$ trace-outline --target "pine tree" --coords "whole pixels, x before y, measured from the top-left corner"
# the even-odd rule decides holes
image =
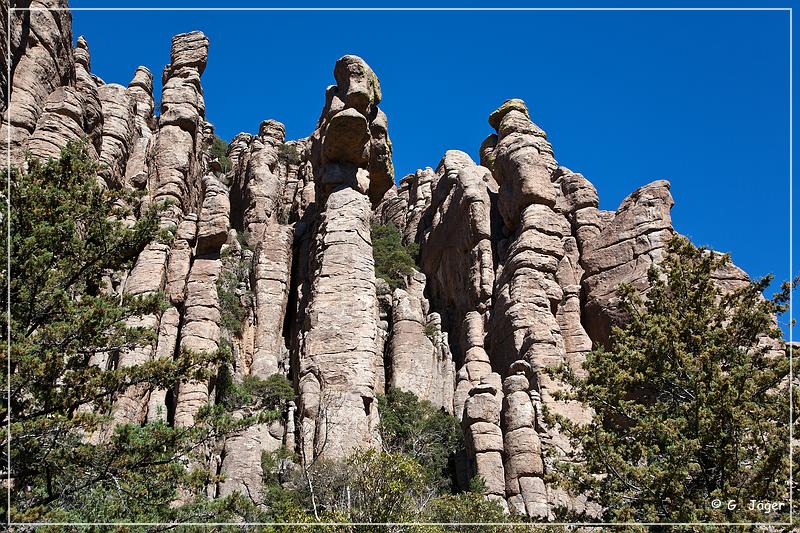
[[[378,396],[379,411],[381,415],[379,428],[384,450],[393,453],[402,453],[422,465],[430,483],[441,491],[454,488],[452,466],[452,461],[457,454],[465,453],[462,430],[458,419],[427,401],[418,399],[413,393],[390,387],[384,395]]]
[[[768,277],[725,294],[714,279],[714,273],[727,264],[730,258],[695,246],[681,236],[669,241],[667,256],[659,268],[651,267],[646,298],[629,286],[620,287],[621,304],[630,318],[626,325],[612,329],[607,349],[597,349],[587,355],[583,380],[562,367],[561,372],[575,388],[574,397],[595,411],[591,424],[579,428],[560,417],[550,417],[571,432],[573,443],[582,451],[584,463],[578,467],[561,464],[559,470],[567,486],[577,492],[588,491],[603,507],[605,521],[666,522],[723,522],[780,521],[788,518],[789,440],[789,410],[788,357],[769,349],[781,335],[775,317],[786,310],[790,285],[770,300],[761,295],[772,279]],[[769,512],[751,508],[751,502],[776,502],[780,507]]]
[[[10,362],[4,350],[3,368],[10,367],[10,403],[2,410],[3,454],[10,438],[11,509],[3,509],[13,521],[185,520],[210,515],[220,519],[230,514],[232,500],[209,502],[201,498],[181,507],[173,507],[179,485],[189,488],[204,486],[206,474],[185,467],[197,446],[250,421],[234,421],[209,407],[200,412],[196,428],[175,429],[164,423],[119,426],[102,444],[94,444],[90,437],[108,421],[109,408],[114,398],[131,386],[142,384],[169,389],[181,380],[207,378],[209,365],[223,355],[182,353],[176,360],[157,360],[125,368],[115,367],[115,356],[122,350],[153,342],[155,331],[130,326],[130,318],[163,311],[165,300],[162,294],[135,297],[110,290],[107,277],[129,269],[143,247],[154,239],[171,239],[170,231],[159,229],[159,206],[143,207],[140,196],[130,191],[101,189],[96,182],[97,166],[80,142],[65,147],[59,160],[30,160],[28,173],[13,169],[10,178],[10,243],[3,231],[3,250],[10,246],[10,287],[4,275],[0,292],[10,294],[10,316],[4,316],[2,333],[11,335]],[[9,415],[11,434],[5,433]],[[107,361],[102,366],[90,362]]]

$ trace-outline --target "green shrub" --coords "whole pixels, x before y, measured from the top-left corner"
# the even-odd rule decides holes
[[[429,323],[424,326],[423,330],[424,334],[428,337],[431,342],[435,342],[438,331],[438,329],[435,324]]]
[[[486,499],[482,493],[466,492],[455,494],[441,491],[431,480],[425,467],[406,453],[362,448],[343,460],[319,460],[309,467],[307,480],[300,478],[297,471],[293,485],[297,487],[295,509],[282,505],[290,512],[281,514],[280,520],[296,522],[313,521],[316,514],[322,521],[351,522],[443,522],[468,523],[491,522],[518,522],[517,518],[507,515],[499,504]],[[427,526],[414,531],[442,532],[459,528],[433,528]],[[486,525],[484,529],[471,527],[468,531],[511,531]],[[341,531],[373,531],[373,529],[346,528]],[[274,481],[267,480],[266,487],[274,486]],[[268,458],[266,466],[275,464]]]
[[[284,143],[278,146],[278,152],[279,156],[290,164],[298,165],[302,160],[301,155],[296,145],[292,144]]]
[[[372,223],[371,228],[373,254],[375,265],[375,275],[387,282],[392,290],[405,286],[404,277],[410,275],[416,266],[415,259],[419,251],[419,246],[415,243],[403,244],[401,234],[395,225],[390,223],[385,225]]]
[[[235,273],[228,270],[223,270],[217,282],[217,294],[220,307],[221,323],[224,329],[235,335],[241,335],[244,329],[244,322],[247,317],[247,309],[243,304],[240,296],[237,292],[239,280]]]
[[[217,379],[217,401],[224,406],[226,410],[232,411],[245,407],[250,407],[266,411],[275,411],[275,418],[279,416],[284,403],[295,398],[295,393],[291,383],[282,374],[274,374],[265,379],[250,375],[245,376],[240,384],[234,382],[227,365],[223,365],[220,369]]]
[[[432,499],[427,507],[423,519],[430,522],[471,523],[507,523],[512,524],[521,520],[518,516],[508,515],[498,503],[486,499],[483,494],[474,492],[448,494]],[[518,531],[522,532],[533,531],[530,527],[518,526],[518,530],[510,525],[501,529],[493,526],[471,527],[467,531]]]
[[[790,407],[789,368],[788,357],[770,355],[763,340],[782,338],[775,315],[787,311],[791,285],[787,283],[772,300],[762,296],[772,277],[748,283],[724,294],[714,277],[728,264],[729,258],[694,246],[685,237],[675,236],[667,243],[665,260],[648,272],[649,289],[646,298],[630,285],[619,287],[620,307],[630,318],[623,326],[612,328],[607,346],[588,353],[584,363],[585,377],[578,377],[566,367],[552,371],[573,386],[574,395],[561,397],[582,401],[594,412],[592,423],[578,426],[562,416],[546,413],[545,421],[561,423],[583,455],[583,463],[556,463],[555,473],[562,474],[564,484],[575,492],[591,491],[603,509],[603,521],[674,522],[754,521],[765,515],[745,504],[730,510],[724,503],[737,495],[747,500],[783,502],[789,497],[789,428],[785,419]],[[785,507],[769,515],[771,521],[789,518]],[[709,498],[721,498],[723,506],[718,509],[708,504]]]
[[[203,451],[227,434],[211,430],[209,419],[196,418],[192,428],[176,428],[159,421],[143,424],[119,424],[96,444],[86,437],[106,425],[112,401],[143,386],[168,390],[183,382],[209,379],[210,369],[219,363],[219,353],[195,353],[183,348],[176,357],[158,358],[111,369],[93,363],[93,357],[149,346],[157,339],[155,329],[136,326],[136,317],[159,314],[168,304],[161,292],[141,297],[107,290],[106,278],[129,270],[148,243],[160,238],[158,205],[143,206],[139,194],[123,189],[101,189],[97,183],[98,166],[84,142],[70,142],[54,160],[29,159],[27,173],[10,170],[7,203],[1,202],[0,213],[11,229],[0,238],[0,250],[10,255],[10,270],[0,278],[1,292],[9,297],[5,328],[10,336],[8,390],[13,392],[4,406],[6,419],[13,412],[13,423],[7,427],[15,437],[8,440],[11,509],[3,507],[7,520],[22,522],[156,522],[241,521],[239,504],[229,497],[210,502],[202,496],[187,504],[175,505],[180,491],[193,489],[194,476],[187,464],[202,464]],[[133,213],[137,219],[131,226],[124,222]]]
[[[452,488],[452,473],[450,469],[450,458],[463,449],[463,434],[458,420],[426,400],[420,400],[413,393],[390,387],[385,396],[378,396],[379,411],[381,415],[379,428],[385,448],[392,452],[402,452],[421,464],[432,484],[442,489]]]
[[[211,156],[217,158],[222,168],[223,172],[228,172],[232,167],[232,163],[230,159],[227,155],[228,143],[216,135],[213,138],[212,144],[208,151]]]
[[[220,310],[222,327],[233,335],[240,336],[243,332],[246,319],[253,300],[253,295],[249,288],[249,282],[252,265],[252,257],[244,254],[227,253],[222,256],[224,260],[223,268],[217,281],[217,293]],[[237,233],[237,238],[242,245],[244,249],[248,249],[245,233]],[[244,289],[240,289],[240,285],[244,285]]]
[[[243,250],[248,250],[253,251],[253,249],[249,242],[250,237],[248,231],[237,231],[236,237],[239,244]]]

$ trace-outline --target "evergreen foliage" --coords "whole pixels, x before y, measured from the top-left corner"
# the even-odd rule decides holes
[[[423,328],[423,332],[428,338],[432,343],[436,341],[436,337],[438,333],[438,329],[435,324],[431,323],[427,323]]]
[[[287,143],[282,144],[278,145],[278,153],[280,157],[290,164],[295,165],[299,164],[302,160],[301,154],[296,145]]]
[[[360,523],[371,522],[388,523],[407,522],[510,523],[510,526],[471,526],[469,531],[512,531],[518,518],[507,515],[497,503],[486,500],[482,494],[471,492],[453,493],[441,491],[431,480],[428,469],[405,453],[366,449],[357,451],[344,461],[320,461],[310,467],[310,471],[317,512],[313,513],[311,494],[308,485],[301,480],[296,481],[298,499],[291,503],[282,517],[282,521]],[[460,531],[461,526],[426,525],[411,529],[433,533],[451,530]],[[341,531],[375,531],[373,527],[345,526]],[[406,529],[397,525],[397,531]]]
[[[576,388],[575,398],[585,402],[595,413],[591,424],[579,428],[560,417],[550,417],[552,422],[560,422],[572,435],[574,444],[581,448],[586,462],[580,466],[560,465],[567,486],[576,491],[589,490],[604,509],[605,521],[668,522],[730,522],[779,521],[788,518],[789,412],[788,359],[782,354],[769,356],[764,338],[780,339],[781,335],[774,316],[786,311],[790,287],[787,283],[772,300],[761,297],[771,278],[761,279],[725,295],[713,279],[713,273],[727,264],[729,257],[696,248],[684,237],[676,237],[668,243],[668,253],[661,267],[649,270],[650,289],[645,298],[630,286],[620,288],[621,304],[631,319],[624,327],[612,329],[608,348],[590,352],[584,365],[587,377],[581,379],[562,368],[562,375]],[[769,513],[750,509],[751,501],[783,503],[782,507]]]
[[[229,143],[228,143],[216,135],[215,134],[211,146],[208,150],[211,156],[217,158],[224,173],[228,172],[232,167],[232,163],[227,154]]]
[[[213,508],[225,509],[232,501],[206,502],[198,499],[181,508],[172,506],[178,486],[191,487],[199,475],[183,466],[200,443],[218,438],[219,430],[247,423],[215,418],[208,409],[199,412],[196,427],[178,429],[159,423],[140,426],[123,425],[110,430],[108,414],[113,398],[137,385],[170,389],[180,380],[209,378],[208,368],[220,359],[220,354],[183,353],[174,360],[159,359],[131,367],[117,367],[119,352],[154,342],[155,331],[131,325],[137,317],[162,311],[166,302],[162,294],[135,297],[110,290],[106,275],[128,269],[145,245],[155,239],[169,239],[169,235],[158,229],[158,205],[143,209],[138,194],[122,190],[102,190],[97,184],[97,166],[82,143],[70,143],[57,161],[28,160],[29,171],[23,174],[13,169],[10,178],[10,243],[3,232],[3,249],[11,248],[10,287],[3,275],[1,291],[9,290],[11,315],[2,325],[11,329],[10,436],[6,432],[9,411],[3,410],[3,440],[10,439],[12,509],[5,510],[13,521],[171,520],[190,520]],[[103,445],[96,445],[92,435],[107,435]],[[134,213],[137,221],[129,226],[122,221]]]
[[[243,333],[245,322],[248,316],[248,310],[252,304],[253,294],[248,288],[252,264],[252,260],[239,255],[226,254],[223,258],[223,266],[217,281],[217,295],[220,308],[221,326],[233,335],[239,336]]]
[[[390,387],[384,396],[378,396],[378,408],[380,415],[380,431],[384,447],[388,452],[404,454],[419,463],[425,473],[427,480],[439,489],[453,489],[450,461],[455,455],[464,451],[463,433],[458,419],[436,407],[426,400],[419,400],[413,393]]]
[[[385,225],[372,223],[371,232],[376,277],[385,280],[392,290],[405,287],[405,277],[411,274],[415,267],[415,260],[419,251],[419,246],[415,243],[403,244],[401,234],[395,225],[390,223]]]
[[[223,405],[227,410],[232,411],[246,407],[271,414],[271,418],[276,419],[280,416],[285,403],[295,398],[295,393],[291,383],[282,374],[274,374],[265,379],[250,375],[245,375],[240,384],[234,383],[227,366],[221,366],[217,379],[217,402]]]

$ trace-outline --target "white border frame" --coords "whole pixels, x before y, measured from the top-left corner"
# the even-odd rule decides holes
[[[6,265],[8,278],[6,299],[8,323],[7,344],[7,479],[7,525],[40,527],[53,526],[76,526],[80,527],[101,526],[186,526],[190,527],[255,526],[286,526],[303,528],[331,526],[462,526],[470,527],[491,526],[525,527],[530,528],[553,526],[603,527],[644,526],[790,526],[794,523],[793,506],[793,381],[793,291],[790,291],[789,308],[789,413],[789,522],[697,522],[683,523],[661,522],[642,523],[636,522],[550,522],[528,523],[495,522],[465,523],[435,522],[365,523],[317,522],[308,523],[292,522],[264,522],[246,523],[226,522],[206,523],[184,522],[169,523],[147,522],[110,522],[88,523],[58,522],[11,522],[11,417],[10,402],[11,356],[10,301],[11,243],[10,212],[11,126],[9,121],[7,128],[7,180],[6,209],[7,250]],[[9,2],[7,17],[7,109],[10,116],[11,72],[10,36],[11,32],[11,12],[18,11],[205,11],[369,11],[380,12],[407,11],[498,11],[502,12],[527,11],[771,11],[788,12],[789,16],[789,275],[788,280],[793,279],[793,115],[793,7],[615,7],[495,7],[352,7],[203,7],[199,8],[181,7],[136,7],[12,8]]]

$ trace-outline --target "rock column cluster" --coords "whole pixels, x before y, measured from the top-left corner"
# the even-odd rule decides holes
[[[54,158],[71,139],[87,138],[89,154],[101,165],[96,179],[102,188],[142,190],[145,206],[168,202],[159,222],[170,238],[150,242],[129,271],[108,273],[104,290],[119,296],[165,294],[168,304],[162,313],[131,318],[129,323],[155,332],[153,344],[94,356],[89,363],[109,370],[179,356],[186,350],[207,353],[230,349],[231,360],[209,371],[213,379],[180,383],[166,391],[142,383],[114,397],[109,425],[90,439],[100,443],[117,424],[161,421],[179,427],[192,427],[202,406],[225,400],[224,384],[284,376],[293,384],[297,396],[273,422],[253,425],[210,446],[198,460],[216,480],[206,490],[210,497],[241,492],[261,504],[261,454],[285,447],[307,460],[346,458],[354,449],[380,446],[376,396],[391,387],[409,391],[460,419],[468,454],[457,461],[461,485],[477,474],[484,480],[486,496],[512,513],[548,521],[561,506],[577,513],[597,513],[583,495],[570,494],[546,481],[556,462],[582,460],[549,412],[584,424],[592,415],[584,406],[556,398],[567,386],[548,370],[565,364],[580,375],[587,351],[606,342],[611,327],[625,322],[615,291],[622,282],[647,290],[647,268],[663,259],[667,242],[672,235],[670,183],[658,180],[633,191],[614,212],[600,210],[597,191],[585,177],[557,164],[545,132],[534,123],[523,100],[508,100],[488,117],[494,132],[479,145],[480,165],[465,152],[448,150],[436,167],[417,170],[395,185],[387,118],[379,107],[382,96],[378,77],[362,59],[349,55],[337,60],[320,119],[310,137],[287,141],[285,125],[273,119],[262,121],[256,134],[236,134],[227,151],[230,168],[210,155],[214,129],[206,119],[201,78],[208,62],[209,40],[200,31],[175,35],[163,75],[160,110],[155,114],[152,71],[140,66],[127,86],[106,83],[91,72],[89,46],[82,36],[73,44],[70,12],[38,10],[4,12],[0,31],[8,41],[11,78],[0,83],[3,145],[10,141],[12,163],[25,172],[24,151],[39,159]],[[418,266],[393,290],[375,275],[370,223],[395,224],[406,244],[419,244]],[[724,292],[748,282],[746,274],[732,265],[714,274]],[[30,8],[66,8],[66,0],[31,0]],[[229,407],[238,419],[259,413],[256,404]],[[781,342],[765,338],[762,343],[776,357],[783,353]],[[230,305],[241,311],[230,324]]]

